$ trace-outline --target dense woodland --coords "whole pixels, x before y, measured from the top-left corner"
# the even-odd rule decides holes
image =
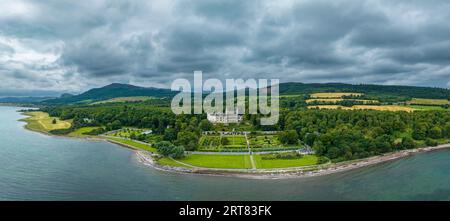
[[[363,93],[376,99],[381,100],[390,98],[397,100],[397,99],[418,98],[450,99],[450,90],[442,88],[419,87],[409,86],[400,86],[378,85],[371,85],[363,84],[357,85],[337,83],[326,83],[322,84],[316,83],[309,84],[299,83],[295,83],[284,83],[280,84],[280,94],[308,94],[318,92],[352,92]]]

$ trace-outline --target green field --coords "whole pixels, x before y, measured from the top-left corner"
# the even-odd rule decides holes
[[[234,169],[251,169],[251,164],[249,155],[213,155],[193,154],[177,160],[183,163],[191,165],[195,167],[213,168]],[[294,167],[298,167],[316,165],[318,161],[317,156],[313,155],[306,155],[301,158],[297,159],[276,159],[266,160],[262,159],[262,155],[254,155],[255,164],[258,169],[283,168]],[[167,158],[161,158],[158,162],[164,165],[174,166],[178,166],[187,167],[186,165],[182,165],[171,159]]]
[[[409,107],[419,110],[449,110],[447,109],[446,109],[440,106],[433,106],[417,105],[408,105]]]
[[[133,147],[137,149],[140,149],[145,150],[151,152],[157,152],[155,148],[149,146],[149,145],[134,141],[120,138],[112,138],[108,137],[108,140],[110,140],[123,144]]]
[[[48,133],[48,132],[52,130],[63,129],[67,129],[71,127],[71,121],[59,120],[59,118],[49,117],[48,113],[42,112],[36,111],[38,112],[27,112],[24,114],[30,117],[26,118],[21,121],[27,122],[26,128],[31,130]],[[55,124],[53,124],[53,120],[57,120]]]
[[[429,99],[417,98],[413,98],[412,100],[407,102],[408,104],[415,105],[450,105],[450,101],[446,99]]]
[[[177,167],[182,167],[191,168],[183,164],[179,163],[171,158],[165,157],[158,159],[157,162],[159,164],[168,166]]]
[[[251,164],[250,160],[249,155],[213,155],[193,154],[179,160],[181,162],[192,165],[198,167],[212,168],[235,169],[247,169],[251,168]]]
[[[260,169],[279,168],[297,167],[315,165],[317,164],[318,160],[317,156],[313,155],[306,155],[301,158],[295,159],[275,159],[265,160],[261,158],[265,155],[254,155],[254,159],[256,164],[256,167]]]
[[[75,137],[90,137],[93,135],[87,135],[83,133],[86,133],[91,132],[92,130],[100,128],[98,127],[83,127],[81,128],[80,128],[68,134],[68,136]]]

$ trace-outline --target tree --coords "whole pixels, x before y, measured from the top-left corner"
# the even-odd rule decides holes
[[[427,124],[425,123],[417,123],[419,124],[415,124],[413,128],[413,134],[412,134],[414,139],[418,140],[422,140],[426,138],[427,130]]]
[[[428,138],[425,140],[425,144],[428,146],[437,146],[438,144],[439,143],[435,140]]]
[[[180,158],[184,156],[184,148],[182,147],[173,145],[171,142],[165,141],[161,141],[159,142],[158,142],[153,145],[161,155],[166,156],[164,157]]]
[[[392,151],[392,137],[386,134],[383,135],[378,137],[374,140],[374,145],[375,143],[376,148],[382,152],[388,152]]]
[[[173,141],[177,139],[177,131],[173,128],[168,128],[166,129],[165,129],[164,133],[163,140],[168,141]]]
[[[305,135],[304,140],[304,141],[307,145],[311,146],[315,143],[315,139],[316,140],[318,136],[317,133],[309,133]]]
[[[428,133],[429,134],[428,136],[434,139],[438,139],[442,137],[442,130],[439,126],[435,126],[431,128]]]
[[[314,142],[313,147],[312,147],[316,154],[322,156],[326,152],[326,148],[325,147],[321,141],[318,140]]]
[[[55,120],[54,118],[52,121],[52,124],[56,124],[57,122],[56,118]]]
[[[224,145],[228,145],[229,143],[229,139],[226,137],[222,137],[221,140],[221,144]]]
[[[297,144],[298,140],[298,135],[296,131],[294,130],[290,130],[286,131],[283,131],[278,134],[280,142],[284,144]]]
[[[413,139],[409,137],[404,138],[402,139],[402,143],[401,144],[403,148],[407,149],[411,149],[415,147],[416,145]]]
[[[175,159],[181,158],[184,157],[185,151],[186,150],[182,147],[180,146],[176,146],[174,147],[173,147],[171,152],[169,156]]]
[[[202,131],[209,131],[213,130],[213,124],[209,121],[210,120],[204,119],[200,122],[199,127]]]
[[[444,131],[442,132],[444,132],[444,136],[447,138],[450,138],[450,122],[447,122],[444,127]]]
[[[187,150],[191,151],[197,149],[199,137],[193,132],[189,131],[182,131],[177,134],[177,139],[175,142],[175,144],[182,146]]]

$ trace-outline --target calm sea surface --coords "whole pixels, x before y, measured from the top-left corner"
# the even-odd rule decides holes
[[[0,200],[450,200],[450,151],[446,150],[422,154],[378,165],[337,174],[318,177],[277,180],[256,180],[235,178],[172,174],[155,170],[138,162],[133,151],[106,142],[67,138],[52,137],[29,131],[23,128],[24,123],[16,120],[24,117],[17,112],[20,108],[0,107]]]

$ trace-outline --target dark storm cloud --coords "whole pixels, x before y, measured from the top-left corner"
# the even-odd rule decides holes
[[[128,1],[104,0],[79,2],[53,0],[33,1],[2,1],[0,17],[0,74],[6,79],[0,83],[2,88],[45,88],[53,90],[76,91],[113,82],[133,83],[150,86],[168,86],[175,77],[190,77],[193,70],[203,70],[206,77],[227,78],[278,78],[282,81],[366,83],[420,85],[450,87],[450,13],[450,4],[446,1],[360,1],[354,0],[332,1],[173,1]]]

